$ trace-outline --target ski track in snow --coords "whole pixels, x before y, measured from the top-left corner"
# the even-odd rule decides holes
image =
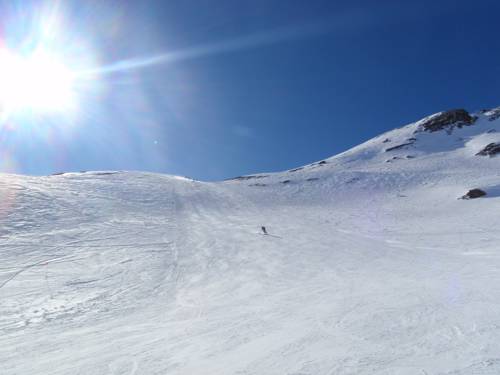
[[[224,374],[345,375],[350,374],[455,375],[500,373],[500,241],[499,197],[492,193],[489,198],[467,201],[457,200],[469,187],[500,186],[499,159],[473,156],[479,147],[499,135],[485,132],[499,124],[481,118],[476,125],[446,134],[418,134],[413,150],[397,149],[390,154],[402,157],[388,163],[381,139],[390,138],[392,147],[413,136],[414,125],[393,131],[319,164],[258,178],[259,186],[251,178],[217,183],[205,183],[177,177],[135,172],[112,173],[80,173],[43,177],[0,175],[0,374],[124,374]],[[261,235],[260,226],[265,225],[270,235]],[[410,152],[417,157],[401,160]]]

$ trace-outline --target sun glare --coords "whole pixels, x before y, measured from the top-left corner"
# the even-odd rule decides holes
[[[43,52],[35,52],[28,56],[17,55],[4,49],[0,54],[0,105],[3,110],[10,113],[22,110],[47,111],[60,111],[67,110],[72,104],[74,93],[74,81],[72,71],[55,57]]]

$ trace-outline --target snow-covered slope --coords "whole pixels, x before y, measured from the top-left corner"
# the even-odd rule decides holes
[[[172,176],[132,172],[86,172],[43,177],[4,175],[0,176],[0,374],[214,374],[336,375],[341,374],[500,374],[500,156],[475,155],[490,144],[500,142],[500,110],[478,113],[468,120],[449,123],[436,131],[428,125],[447,119],[444,112],[382,135],[330,159],[286,172],[248,176],[217,183],[207,183]],[[457,200],[471,188],[484,189],[487,197],[471,200]],[[264,224],[270,236],[259,233]]]

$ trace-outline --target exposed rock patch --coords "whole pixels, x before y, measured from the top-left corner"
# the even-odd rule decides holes
[[[500,107],[498,107],[493,109],[485,111],[484,113],[488,118],[489,121],[493,121],[499,118],[500,118]]]
[[[500,153],[500,143],[491,143],[489,144],[476,154],[476,155],[481,156],[489,156],[491,157],[499,153]]]
[[[468,191],[465,195],[460,198],[463,199],[473,199],[481,197],[486,196],[486,192],[480,189],[476,188]]]
[[[390,159],[387,159],[386,161],[387,163],[397,160],[402,160],[402,158],[398,156],[395,156]]]
[[[462,109],[455,109],[452,110],[441,112],[428,117],[424,119],[419,122],[419,131],[436,132],[436,131],[445,130],[451,133],[454,127],[471,126],[478,118],[470,115],[466,110]]]
[[[267,175],[250,175],[246,176],[240,176],[228,179],[229,180],[236,180],[240,181],[247,180],[255,179],[259,179],[264,178],[269,176]]]
[[[385,149],[385,152],[388,152],[403,148],[404,147],[412,145],[415,141],[414,137],[413,140],[402,144]]]

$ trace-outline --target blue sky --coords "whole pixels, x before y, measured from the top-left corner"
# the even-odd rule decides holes
[[[500,105],[500,52],[498,46],[500,3],[496,1],[330,1],[215,0],[146,1],[65,1],[56,10],[64,20],[59,48],[67,48],[81,70],[87,60],[103,72],[95,81],[82,88],[77,113],[22,113],[3,121],[0,136],[3,159],[0,168],[4,171],[32,174],[46,174],[63,171],[118,169],[151,171],[189,176],[200,180],[218,180],[242,174],[283,170],[332,156],[387,130],[398,127],[440,110],[459,107],[476,110]],[[35,1],[30,14],[26,3],[5,2],[1,4],[3,39],[14,48],[24,36],[32,18],[42,13]]]

